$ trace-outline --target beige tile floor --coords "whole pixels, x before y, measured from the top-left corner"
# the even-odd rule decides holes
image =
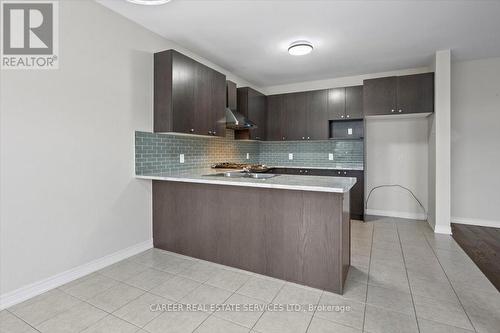
[[[385,218],[376,218],[366,223],[352,221],[352,266],[349,273],[345,292],[342,296],[159,250],[152,249],[0,312],[0,332],[24,333],[33,332],[101,332],[105,333],[122,332],[259,332],[264,333],[281,332],[338,332],[342,333],[369,332],[376,333],[433,332],[500,332],[500,295],[450,236],[434,234],[426,222]],[[221,311],[150,311],[150,304],[224,304],[291,304],[336,305],[348,307],[349,311],[332,311],[305,309],[294,312],[264,311],[260,308],[250,312],[225,310]]]

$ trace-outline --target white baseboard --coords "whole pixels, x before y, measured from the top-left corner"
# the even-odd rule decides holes
[[[7,308],[50,290],[89,274],[122,260],[149,249],[153,247],[153,241],[151,239],[146,241],[129,247],[103,257],[66,271],[34,283],[25,286],[4,294],[0,295],[0,310]]]
[[[455,217],[451,217],[451,222],[454,223],[472,225],[490,227],[500,228],[500,221],[491,220],[479,219],[467,218]]]
[[[426,220],[427,218],[426,214],[422,213],[414,213],[406,212],[392,211],[378,210],[370,209],[366,209],[365,212],[366,215],[370,215],[383,216],[401,218],[405,219]]]

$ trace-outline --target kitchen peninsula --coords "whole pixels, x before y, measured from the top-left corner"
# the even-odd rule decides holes
[[[239,87],[219,72],[175,50],[166,50],[154,54],[154,133],[136,132],[136,177],[152,180],[153,208],[153,241],[155,247],[193,257],[342,294],[350,262],[350,218],[364,219],[363,127],[363,86],[355,86],[267,96],[249,87]],[[224,176],[224,169],[213,170],[208,166],[220,163],[276,166],[264,172],[251,171],[243,174],[234,169]]]
[[[222,177],[221,172],[208,169],[178,172],[168,172],[138,176],[140,178],[153,180],[153,232],[154,246],[158,248],[318,288],[342,294],[350,259],[349,192],[355,182],[354,178],[311,176],[279,175],[266,179],[256,179],[249,177]]]

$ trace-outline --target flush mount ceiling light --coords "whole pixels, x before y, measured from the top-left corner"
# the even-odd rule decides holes
[[[288,51],[290,55],[299,56],[309,54],[313,49],[313,44],[307,41],[297,41],[295,42],[294,42],[289,46]]]
[[[171,1],[172,0],[125,0],[131,3],[142,5],[162,5],[167,3]]]

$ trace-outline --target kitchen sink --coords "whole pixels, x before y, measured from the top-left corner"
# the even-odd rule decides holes
[[[267,179],[279,176],[278,174],[270,174],[258,173],[238,172],[222,172],[224,173],[219,173],[207,175],[206,176],[224,177],[231,178],[246,178],[263,179]]]
[[[222,172],[224,173],[220,173],[216,174],[216,176],[220,176],[232,178],[239,178],[248,177],[248,174],[243,172]]]
[[[256,173],[249,173],[250,177],[256,179],[267,179],[272,178],[280,175],[276,174],[272,174]]]

